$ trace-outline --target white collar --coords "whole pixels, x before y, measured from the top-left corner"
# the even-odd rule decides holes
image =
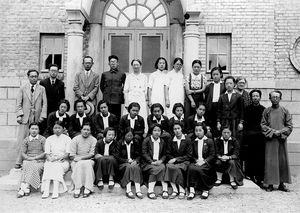
[[[137,120],[138,118],[138,116],[136,116],[132,119],[130,116],[130,114],[128,114],[127,119],[130,120]]]
[[[181,135],[183,136],[179,139],[175,136],[174,135],[173,141],[180,142],[181,140],[185,140],[186,139],[184,134]]]
[[[233,139],[231,137],[226,141],[224,140],[223,136],[221,136],[221,140],[223,140],[223,142],[228,142],[228,141]]]
[[[195,140],[195,141],[199,141],[197,142],[202,141],[209,139],[204,135],[202,139],[199,139],[198,136]]]
[[[175,120],[180,121],[184,120],[184,113],[180,118],[179,120],[178,118],[175,114],[174,119]]]
[[[154,136],[150,136],[152,142],[156,143],[160,143],[160,139],[159,137],[156,141],[153,137]]]
[[[67,117],[65,112],[62,116],[59,115],[59,111],[57,109],[56,113],[56,117],[59,118],[59,117],[66,118]]]
[[[30,134],[29,137],[29,141],[36,140],[37,140],[39,135],[38,134],[34,137],[33,138]]]
[[[233,89],[232,93],[228,93],[228,91],[225,92],[225,94],[232,94],[237,92],[234,90]]]
[[[80,117],[78,113],[76,113],[76,118],[83,118],[87,117],[86,116],[85,112],[82,117]]]
[[[133,141],[131,141],[128,145],[125,140],[124,143],[127,147],[128,146],[133,144]]]
[[[106,118],[110,116],[110,115],[109,111],[107,116],[103,116],[103,115],[100,111],[100,115],[102,118]]]
[[[161,117],[160,121],[163,121],[164,119],[163,115],[161,115]],[[155,116],[153,116],[153,120],[158,121]]]
[[[177,72],[174,68],[169,72],[172,72],[176,74],[182,74],[182,69],[181,69]]]
[[[197,116],[197,115],[196,113],[194,120],[194,121],[201,122],[205,121],[204,116],[201,116],[203,117],[199,120]]]

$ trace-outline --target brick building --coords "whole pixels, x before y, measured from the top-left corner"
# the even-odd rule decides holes
[[[268,92],[276,88],[283,92],[282,104],[287,107],[293,116],[294,130],[288,141],[290,161],[293,174],[300,174],[300,12],[300,1],[294,0],[209,0],[90,0],[53,0],[49,1],[27,0],[0,1],[0,25],[1,29],[0,40],[0,107],[0,170],[7,170],[14,165],[17,128],[15,111],[16,95],[20,86],[27,81],[26,71],[31,68],[41,70],[42,78],[47,75],[47,65],[54,62],[60,65],[60,77],[65,81],[67,97],[72,101],[74,97],[72,87],[75,73],[81,70],[82,55],[91,55],[94,59],[94,70],[100,73],[108,69],[107,56],[111,54],[117,54],[120,58],[121,69],[129,71],[131,58],[141,58],[143,62],[143,73],[149,73],[154,71],[153,64],[156,57],[165,56],[170,62],[177,56],[184,58],[184,73],[191,73],[191,61],[199,58],[203,63],[202,71],[209,75],[210,69],[216,65],[221,65],[225,72],[235,76],[245,76],[248,81],[248,88],[260,88],[263,92],[262,104],[269,107]]]

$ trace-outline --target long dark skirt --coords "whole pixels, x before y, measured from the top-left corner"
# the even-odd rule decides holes
[[[203,190],[209,190],[213,187],[216,180],[216,172],[214,168],[206,163],[205,163],[200,166],[195,164],[190,164],[188,168],[187,175],[187,183],[188,187],[193,187],[200,191]]]
[[[122,179],[121,180],[121,186],[124,187],[130,182],[132,181],[136,183],[142,183],[142,172],[140,166],[137,164],[133,166],[133,165],[128,163],[124,163],[120,165],[119,166],[119,171],[120,169]]]
[[[222,161],[218,159],[217,161],[216,159],[216,171],[222,173],[226,173],[232,176],[235,180],[238,185],[243,185],[243,180],[244,176],[241,169],[240,165],[239,160],[229,160],[225,162]]]
[[[102,179],[106,176],[112,175],[114,177],[116,176],[116,172],[118,168],[118,164],[116,159],[112,156],[104,156],[100,158],[94,161],[96,161],[95,167],[96,183],[100,181],[98,180],[104,180]]]
[[[264,177],[264,171],[265,151],[265,140],[264,136],[260,133],[256,133],[258,134],[245,134],[244,140],[245,142],[245,171],[246,175],[250,177],[254,177],[258,182],[263,181]],[[253,153],[255,153],[255,157],[253,157]]]
[[[158,165],[160,166],[149,164],[145,164],[142,169],[146,174],[149,178],[148,177],[148,182],[164,181],[165,171],[165,166],[164,164]]]
[[[184,163],[174,164],[166,164],[166,170],[164,180],[167,181],[177,184],[183,187],[185,187],[185,176],[188,164],[190,163],[188,162],[182,162]]]

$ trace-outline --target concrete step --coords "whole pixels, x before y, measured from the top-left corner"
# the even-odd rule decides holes
[[[262,190],[255,184],[251,181],[246,179],[244,181],[244,185],[239,187],[238,188],[237,190],[233,190],[230,185],[223,184],[223,185],[211,189],[210,194],[213,196],[215,196],[223,194],[259,194]],[[17,191],[19,187],[19,183],[21,176],[22,171],[20,169],[16,170],[17,169],[11,169],[9,174],[0,178],[0,190],[15,191]],[[94,190],[97,193],[113,193],[116,195],[125,195],[125,191],[117,182],[113,190],[109,190],[107,185],[104,185],[104,188],[101,192],[95,185]],[[65,177],[66,183],[68,187],[68,192],[72,194],[73,187],[71,179],[71,172],[68,172]],[[158,194],[162,194],[162,187],[160,186],[156,186],[155,189],[155,193]],[[147,188],[144,184],[141,188],[141,190],[143,194],[147,194]],[[170,186],[168,190],[170,195],[172,191],[171,187]],[[135,192],[134,186],[131,191]]]

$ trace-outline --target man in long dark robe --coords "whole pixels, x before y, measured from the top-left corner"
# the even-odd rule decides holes
[[[263,133],[266,137],[265,156],[265,166],[264,183],[269,186],[265,189],[268,191],[272,191],[275,184],[279,184],[278,189],[279,190],[287,192],[289,191],[283,183],[291,183],[291,179],[288,160],[287,145],[287,138],[291,133],[293,128],[292,119],[290,114],[287,109],[279,105],[282,95],[281,91],[274,91],[269,94],[269,98],[272,104],[272,106],[264,110],[262,118],[261,125]]]
[[[242,145],[245,157],[245,175],[251,178],[254,182],[260,186],[262,186],[262,182],[264,177],[264,171],[265,149],[265,138],[262,133],[261,124],[262,114],[265,108],[265,107],[260,104],[260,100],[263,93],[259,90],[254,89],[250,93],[251,103],[245,110],[244,122],[245,124],[244,139]],[[252,155],[255,154],[255,157]]]

